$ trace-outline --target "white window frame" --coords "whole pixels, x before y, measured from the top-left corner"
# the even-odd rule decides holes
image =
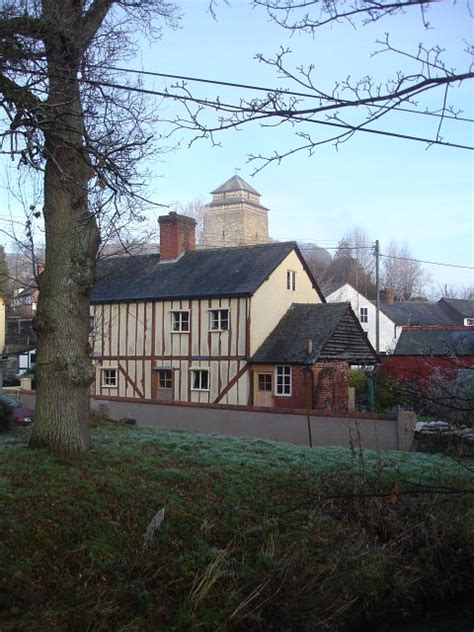
[[[369,317],[368,311],[368,307],[360,307],[359,310],[359,319],[361,323],[368,323],[368,315]]]
[[[474,326],[474,318],[470,317],[466,318],[465,319],[464,325],[467,326],[471,327]]]
[[[118,369],[114,367],[102,367],[101,370],[101,388],[118,388]],[[113,371],[113,380],[111,380]],[[108,372],[111,375],[107,375]]]
[[[190,310],[171,310],[171,333],[190,333]],[[183,328],[183,316],[185,313],[187,316],[187,329]],[[174,328],[176,324],[178,328]]]
[[[287,289],[291,291],[296,291],[296,271],[292,270],[287,270]]]
[[[278,365],[275,370],[275,395],[279,396],[288,397],[292,396],[292,371],[290,365]]]
[[[191,375],[192,383],[191,390],[195,391],[204,392],[210,392],[210,373],[209,369],[203,368],[195,368],[191,370]],[[203,378],[204,373],[207,375],[206,381],[207,383],[205,389],[203,386]]]
[[[230,310],[227,308],[218,308],[214,309],[209,309],[209,331],[217,332],[220,331],[228,331],[230,327]],[[227,322],[227,326],[223,328],[222,324],[223,320]],[[217,314],[217,318],[215,319],[213,314]],[[224,311],[226,314],[225,318],[223,318]]]

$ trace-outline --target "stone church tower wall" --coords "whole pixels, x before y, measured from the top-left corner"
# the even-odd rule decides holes
[[[205,207],[204,222],[202,245],[206,247],[226,247],[259,244],[269,242],[268,229],[268,209],[260,205],[260,194],[241,178],[235,175],[211,193],[213,197],[212,202]]]

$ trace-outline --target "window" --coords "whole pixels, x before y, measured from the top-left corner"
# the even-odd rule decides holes
[[[102,369],[102,387],[115,388],[117,387],[117,369]]]
[[[193,390],[202,390],[209,391],[209,371],[206,369],[199,369],[197,370],[192,370],[192,381],[193,387],[192,385]]]
[[[287,273],[287,289],[293,291],[297,290],[296,289],[296,272],[294,271],[288,270]]]
[[[465,326],[474,326],[474,318],[466,318],[465,321]]]
[[[223,331],[229,329],[229,309],[218,309],[216,310],[210,310],[210,331]]]
[[[173,373],[172,369],[163,369],[158,371],[158,383],[160,389],[171,389],[173,386]]]
[[[276,395],[291,395],[291,366],[277,366],[276,375]]]
[[[359,319],[361,323],[367,323],[368,321],[368,308],[366,307],[360,307],[359,312],[360,314]]]
[[[171,311],[172,319],[172,332],[189,332],[189,311]]]
[[[261,391],[272,391],[272,374],[259,374],[258,377],[258,390]]]

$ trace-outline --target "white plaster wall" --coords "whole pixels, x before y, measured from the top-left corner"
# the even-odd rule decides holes
[[[360,322],[360,307],[368,308],[368,323],[361,323],[362,328],[367,332],[369,340],[374,348],[376,348],[376,308],[375,304],[364,296],[349,284],[345,284],[340,288],[326,297],[327,302],[333,303],[340,302],[350,302],[353,310]],[[390,353],[395,346],[397,337],[395,331],[395,327],[392,321],[380,310],[379,323],[380,327],[379,332],[380,352],[386,353]]]
[[[322,303],[295,251],[292,251],[260,287],[251,299],[250,318],[251,318],[250,355],[254,354],[288,310],[292,303]],[[287,270],[296,271],[296,291],[287,289]]]

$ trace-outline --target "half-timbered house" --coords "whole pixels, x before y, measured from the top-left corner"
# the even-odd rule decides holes
[[[194,219],[173,213],[160,218],[160,255],[149,255],[111,258],[100,266],[98,280],[92,296],[92,320],[93,352],[96,371],[93,393],[103,398],[111,397],[242,405],[268,405],[258,388],[279,391],[283,364],[275,364],[271,378],[255,379],[252,359],[294,304],[319,305],[325,301],[296,244],[292,242],[209,249],[195,249]],[[360,327],[357,333],[364,344],[370,346]],[[329,310],[338,306],[327,306]]]

